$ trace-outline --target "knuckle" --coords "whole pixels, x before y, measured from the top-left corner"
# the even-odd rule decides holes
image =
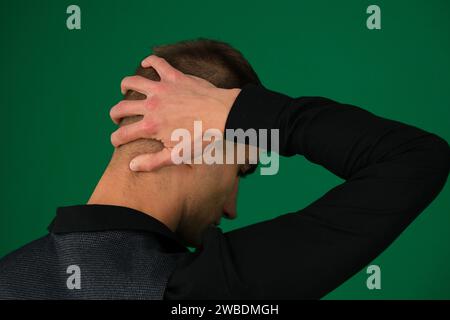
[[[158,127],[157,121],[148,119],[145,119],[142,125],[142,129],[146,134],[150,134],[150,135],[156,132]]]
[[[111,109],[111,112],[116,112],[120,107],[121,109],[122,101],[124,100],[122,100],[120,101],[114,105]]]
[[[156,104],[156,100],[151,97],[147,99],[146,99],[144,103],[144,106],[147,111],[151,111],[155,110],[157,105]]]
[[[161,61],[162,58],[159,57],[155,55],[150,55],[152,56],[149,56],[146,60],[148,64],[152,65],[156,64],[160,61]]]
[[[152,57],[154,61],[156,61],[162,63],[166,63],[167,61],[162,57],[155,55],[152,56]]]
[[[181,75],[181,73],[175,70],[170,70],[168,74],[168,75],[172,81],[179,81],[181,78],[182,73]]]
[[[121,128],[115,132],[115,138],[117,143],[120,143],[126,136],[126,131],[125,127],[123,127]]]
[[[118,111],[122,110],[127,107],[128,101],[126,100],[121,100],[120,103],[119,101],[115,107],[116,110]]]
[[[118,117],[119,115],[119,113],[122,108],[122,101],[121,101],[111,108],[109,114],[112,119],[114,119]]]
[[[146,133],[152,133],[153,131],[154,126],[153,121],[149,119],[145,119],[142,124],[142,130]]]
[[[140,163],[138,163],[138,166],[141,171],[150,171],[151,169],[151,163],[147,160],[149,159],[142,159]]]

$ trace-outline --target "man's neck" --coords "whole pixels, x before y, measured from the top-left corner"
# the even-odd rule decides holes
[[[173,231],[175,231],[179,223],[182,214],[184,210],[184,201],[180,184],[176,176],[172,172],[140,173],[134,173],[125,165],[110,164],[105,171],[98,183],[87,204],[94,204],[113,205],[127,207],[138,210],[151,216],[163,223]]]

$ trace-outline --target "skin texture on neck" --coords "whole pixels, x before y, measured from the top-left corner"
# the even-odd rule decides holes
[[[89,200],[87,204],[113,205],[131,208],[142,212],[158,220],[163,223],[170,229],[175,232],[180,222],[181,217],[185,209],[185,201],[180,172],[175,172],[178,168],[164,168],[155,172],[132,172],[128,167],[129,160],[118,160],[113,158],[103,174]]]

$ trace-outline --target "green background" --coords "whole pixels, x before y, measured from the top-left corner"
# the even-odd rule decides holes
[[[57,206],[85,203],[108,162],[113,149],[108,139],[114,128],[108,117],[109,108],[120,100],[119,86],[121,78],[132,73],[140,60],[150,53],[151,46],[199,37],[207,37],[228,42],[245,54],[267,87],[295,96],[319,95],[360,106],[382,116],[415,125],[450,140],[450,1],[373,1],[320,1],[316,0],[276,1],[134,1],[66,0],[43,1],[1,0],[0,103],[2,120],[0,128],[1,146],[0,257],[44,234]],[[442,193],[393,245],[374,261],[382,269],[382,290],[369,291],[366,286],[367,275],[364,269],[329,295],[327,299],[407,299],[450,299],[450,214],[449,183]],[[242,182],[238,208],[241,213],[237,220],[224,223],[224,229],[228,230],[259,221],[306,206],[341,181],[325,170],[298,157],[294,159],[281,159],[279,174],[274,176],[251,176]],[[79,4],[82,14],[82,30],[69,31],[66,27],[66,7],[71,4]],[[379,4],[382,15],[382,30],[368,30],[366,9],[369,4]]]

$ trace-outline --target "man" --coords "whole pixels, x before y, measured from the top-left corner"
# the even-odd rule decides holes
[[[316,299],[333,290],[377,256],[425,209],[441,190],[448,176],[450,159],[449,146],[443,139],[414,127],[378,117],[360,108],[317,97],[293,98],[264,89],[251,67],[237,51],[223,43],[207,40],[198,40],[155,48],[154,55],[144,60],[137,76],[125,77],[121,87],[127,98],[111,110],[111,118],[122,126],[112,136],[115,152],[87,205],[61,208],[51,226],[49,235],[9,255],[0,262],[0,298],[93,298],[190,299],[265,298]],[[182,164],[173,166],[171,133],[178,128],[192,130],[195,119],[202,121],[203,129],[217,129],[224,133],[226,129],[279,129],[279,153],[284,156],[302,155],[344,179],[344,183],[331,190],[309,206],[298,211],[281,215],[275,219],[226,233],[216,227],[222,215],[229,218],[236,217],[236,199],[239,176],[255,169],[250,164]],[[187,251],[185,244],[197,246],[196,252]]]

